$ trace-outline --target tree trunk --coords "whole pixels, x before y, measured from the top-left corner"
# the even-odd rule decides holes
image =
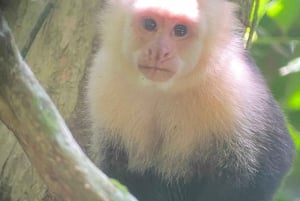
[[[33,69],[32,69],[57,106],[59,110],[65,119],[69,119],[77,103],[77,96],[79,89],[79,84],[85,73],[86,62],[92,48],[94,34],[95,32],[95,16],[98,11],[101,2],[97,0],[89,0],[88,5],[86,0],[65,0],[54,2],[53,6],[50,10],[46,19],[42,24],[26,56],[26,60]],[[23,200],[34,201],[41,201],[45,197],[45,193],[47,189],[33,167],[30,164],[22,149],[16,141],[13,135],[2,125],[0,125],[0,200],[7,201]],[[26,45],[32,36],[30,35],[35,28],[39,28],[38,22],[44,10],[51,1],[40,0],[36,1],[26,0],[14,0],[9,2],[5,10],[5,14],[11,28],[15,37],[20,50],[24,50]]]

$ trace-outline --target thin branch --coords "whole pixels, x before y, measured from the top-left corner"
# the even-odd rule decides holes
[[[254,35],[258,20],[258,12],[260,4],[260,0],[253,0],[252,9],[251,15],[253,16],[249,17],[251,19],[252,17],[252,21],[251,22],[249,35],[247,41],[246,48],[249,49],[252,41],[253,35]]]
[[[55,2],[55,0],[50,0],[50,2],[48,2],[46,6],[38,18],[38,20],[32,30],[30,34],[28,39],[26,41],[24,46],[21,51],[21,55],[25,58],[28,52],[31,47],[33,42],[35,39],[37,34],[40,30],[45,21],[49,15],[51,11],[54,6]]]

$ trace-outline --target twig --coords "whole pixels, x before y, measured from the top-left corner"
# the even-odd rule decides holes
[[[55,2],[54,0],[50,0],[38,18],[38,20],[34,26],[30,34],[28,39],[26,41],[24,46],[21,51],[21,55],[25,58],[32,45],[32,44],[35,39],[37,34],[40,30],[42,26],[47,18],[49,16],[50,12],[54,6]]]
[[[252,18],[252,22],[251,22],[249,35],[247,41],[246,48],[249,49],[252,41],[253,36],[255,32],[256,27],[258,19],[258,13],[260,2],[260,0],[253,0],[252,8],[252,12],[250,12],[252,16],[253,17],[249,17],[250,19]]]

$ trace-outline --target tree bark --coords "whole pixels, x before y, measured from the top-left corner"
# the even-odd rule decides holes
[[[26,57],[27,62],[32,66],[32,69],[57,106],[65,119],[69,119],[75,108],[79,88],[79,84],[85,72],[86,62],[92,48],[92,43],[95,31],[95,23],[96,15],[101,4],[101,1],[95,0],[90,0],[88,5],[85,0],[65,0],[63,1],[57,1],[46,20],[42,25]],[[30,163],[12,134],[0,123],[0,200],[20,200],[41,201],[45,197],[46,187]],[[20,49],[23,49],[42,12],[49,1],[41,0],[34,1],[28,0],[10,0],[5,10],[5,14],[16,38],[17,43]]]
[[[1,13],[0,14],[0,117],[9,129],[13,132],[32,163],[49,188],[65,200],[76,201],[88,200],[93,201],[116,200],[136,201],[129,193],[118,190],[109,180],[85,155],[74,139],[56,108],[27,65],[23,60],[16,46],[10,31]]]

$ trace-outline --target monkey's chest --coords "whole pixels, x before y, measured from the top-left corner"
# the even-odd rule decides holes
[[[187,99],[180,99],[175,101],[170,98],[166,99],[161,99],[153,98],[147,94],[141,97],[131,96],[125,96],[120,100],[107,95],[103,96],[99,102],[106,103],[98,107],[101,115],[101,123],[105,129],[111,131],[106,134],[108,139],[113,142],[118,142],[124,149],[128,157],[128,166],[130,170],[142,172],[150,168],[155,167],[159,170],[159,172],[167,177],[175,175],[182,176],[189,174],[191,167],[190,160],[195,156],[203,158],[207,158],[207,154],[214,145],[216,137],[221,141],[232,133],[227,131],[232,123],[229,114],[225,112],[225,108],[216,111],[214,110],[222,107],[216,104],[217,108],[203,108],[203,102],[195,100],[188,102]],[[225,123],[227,125],[226,129],[222,127]]]

